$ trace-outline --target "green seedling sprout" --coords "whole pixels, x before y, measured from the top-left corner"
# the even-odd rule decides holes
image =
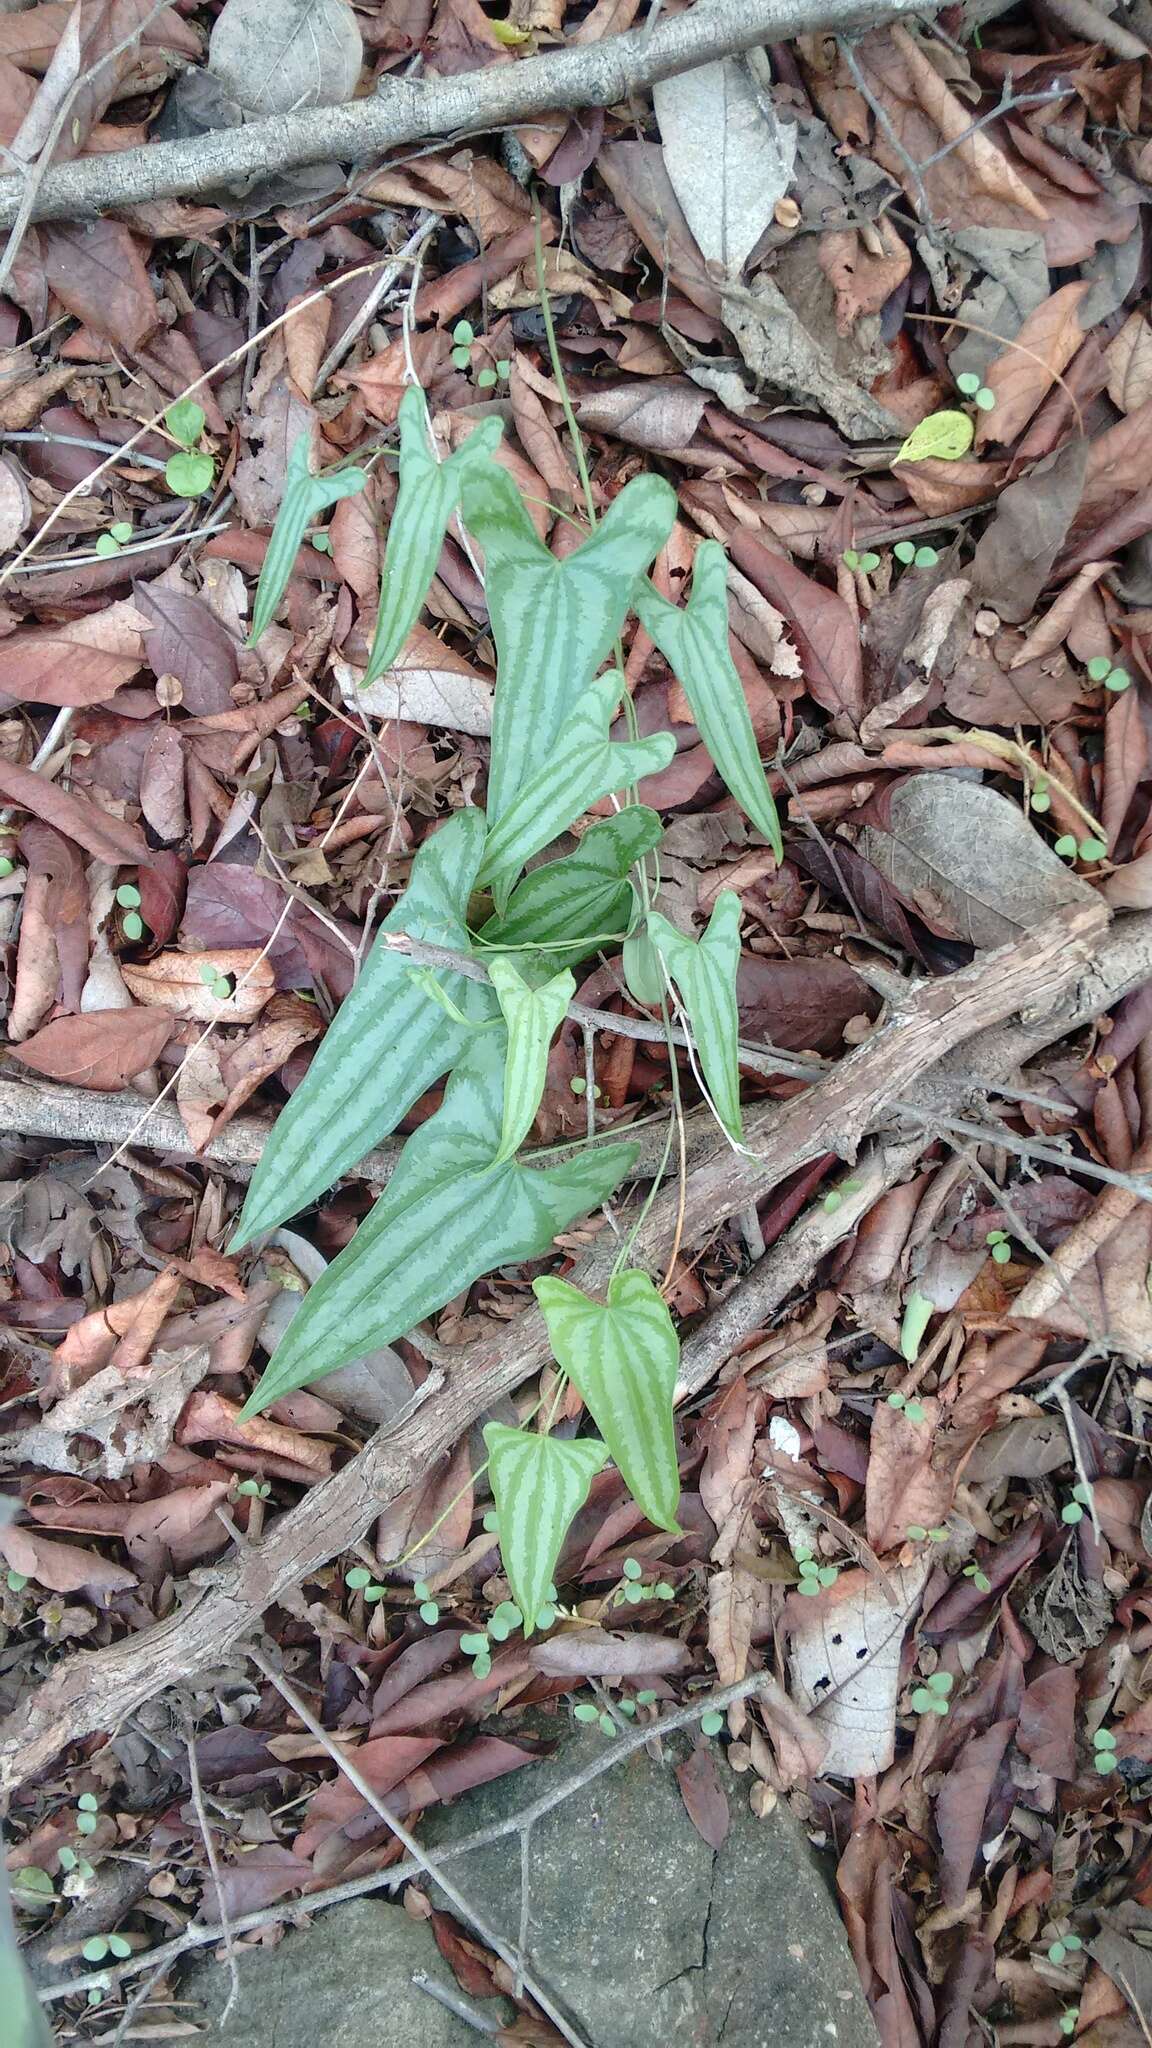
[[[1061,1519],[1066,1525],[1074,1526],[1083,1520],[1086,1506],[1090,1505],[1091,1499],[1089,1488],[1081,1482],[1073,1487],[1071,1500],[1061,1509]]]
[[[1001,1229],[993,1229],[987,1233],[985,1241],[990,1250],[993,1261],[998,1264],[1007,1264],[1011,1259],[1012,1254],[1010,1241],[1007,1233]]]
[[[382,1599],[385,1593],[384,1586],[375,1582],[372,1573],[362,1565],[350,1569],[345,1575],[345,1582],[353,1591],[360,1592],[366,1603],[373,1604]]]
[[[953,1675],[945,1671],[937,1671],[929,1677],[924,1685],[916,1687],[911,1696],[911,1708],[918,1714],[933,1714],[943,1717],[949,1712],[949,1696],[953,1688],[954,1680]]]
[[[895,542],[893,553],[896,559],[903,565],[926,569],[937,565],[939,561],[938,551],[929,545],[918,546],[909,540]]]
[[[995,393],[987,386],[983,384],[979,376],[971,372],[964,372],[957,377],[957,388],[964,396],[969,397],[979,410],[989,412],[994,409],[996,402]]]
[[[1119,1761],[1116,1755],[1116,1734],[1110,1729],[1101,1727],[1093,1733],[1094,1763],[1095,1770],[1102,1775],[1109,1775],[1119,1769]]]

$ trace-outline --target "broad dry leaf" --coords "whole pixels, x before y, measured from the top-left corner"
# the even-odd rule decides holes
[[[345,0],[228,0],[216,20],[209,43],[209,70],[224,90],[249,113],[264,116],[292,113],[304,108],[342,104],[355,96],[364,50],[355,14]]]
[[[81,1546],[58,1542],[24,1526],[0,1527],[0,1553],[11,1570],[22,1574],[48,1590],[63,1594],[87,1590],[92,1594],[110,1594],[134,1587],[138,1583],[135,1573]]]
[[[1017,806],[991,789],[946,775],[926,773],[896,784],[868,813],[877,819],[861,826],[857,842],[859,850],[935,931],[980,948],[992,948],[1013,942],[1067,904],[1097,902],[1096,893],[1053,853]]]
[[[106,1365],[57,1401],[44,1421],[0,1441],[0,1453],[52,1472],[82,1474],[87,1477],[122,1478],[134,1465],[154,1462],[170,1450],[176,1421],[191,1391],[212,1367],[211,1351],[201,1343],[170,1352],[154,1352],[148,1379],[126,1379],[115,1365]],[[88,1439],[95,1439],[101,1449],[95,1455]]]
[[[31,519],[31,499],[23,477],[11,462],[6,459],[0,462],[0,555],[13,549]]]
[[[176,1441],[184,1445],[215,1441],[241,1447],[276,1458],[288,1460],[319,1479],[330,1474],[333,1452],[330,1446],[296,1429],[279,1424],[266,1415],[240,1422],[241,1406],[206,1388],[193,1394],[180,1420]]]
[[[909,274],[912,255],[890,220],[884,218],[865,232],[858,229],[828,230],[819,238],[818,259],[836,294],[836,323],[839,334],[847,335],[861,314],[879,313],[893,292]],[[879,249],[869,246],[879,240]]]
[[[333,674],[346,706],[376,718],[397,719],[486,737],[491,732],[492,694],[490,685],[460,656],[425,628],[416,626],[395,666],[365,690],[360,687],[361,671],[340,660],[333,663]]]
[[[74,224],[54,223],[39,230],[45,279],[59,301],[95,334],[134,354],[160,321],[160,309],[138,246],[126,227],[108,218]]]
[[[882,1401],[875,1411],[870,1435],[865,1494],[867,1541],[879,1555],[902,1546],[910,1526],[935,1527],[945,1521],[951,1509],[956,1475],[937,1453],[936,1432],[940,1418],[940,1403],[932,1397],[921,1397],[924,1419],[914,1422]]]
[[[275,975],[271,963],[255,948],[219,948],[203,952],[167,951],[146,962],[124,963],[123,972],[126,984],[138,1003],[165,1007],[178,1016],[202,1023],[238,1024],[252,1021],[266,1006],[275,990]],[[233,978],[232,994],[217,995],[203,974],[211,968],[217,977]]]
[[[147,866],[150,850],[142,832],[81,794],[66,792],[40,774],[0,759],[0,797],[46,823],[96,857],[114,866],[125,864]]]
[[[8,696],[22,702],[77,707],[106,701],[138,672],[143,663],[146,620],[133,602],[121,601],[92,614],[51,626],[29,628],[9,635],[3,643],[4,659],[3,687]]]
[[[1144,315],[1133,312],[1105,350],[1108,395],[1119,410],[1128,416],[1152,398],[1152,328]]]
[[[1077,351],[1085,337],[1078,310],[1090,285],[1087,280],[1078,280],[1061,287],[1029,316],[1013,341],[995,357],[984,373],[984,381],[997,400],[993,409],[979,413],[975,443],[978,451],[991,442],[1006,444],[1014,441]]]
[[[652,89],[668,177],[703,257],[737,279],[760,237],[771,223],[775,206],[787,191],[794,171],[798,130],[795,124],[780,121],[770,100],[758,91],[745,58],[728,57],[657,82]]]
[[[1005,201],[1026,214],[1042,220],[1047,219],[1047,211],[985,128],[971,134],[972,115],[968,107],[953,93],[922,48],[903,26],[895,24],[887,32],[900,56],[921,106],[938,128],[941,140],[955,144],[955,155],[968,172],[976,187],[990,196]]]
[[[99,1090],[118,1090],[155,1063],[175,1024],[170,1012],[162,1009],[116,1008],[57,1018],[20,1045],[11,1047],[12,1056],[24,1065],[52,1080]]]
[[[829,1776],[872,1776],[887,1768],[894,1756],[896,1711],[903,1641],[930,1569],[927,1558],[886,1574],[886,1588],[864,1570],[842,1571],[834,1586],[814,1598],[794,1598],[791,1637],[791,1666],[794,1690],[829,1746],[822,1768]]]

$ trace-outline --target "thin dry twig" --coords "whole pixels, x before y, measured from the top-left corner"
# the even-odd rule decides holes
[[[780,42],[822,28],[848,29],[923,11],[916,0],[767,0],[716,0],[664,21],[650,33],[642,29],[457,77],[420,80],[382,78],[374,95],[342,105],[286,114],[193,138],[83,159],[48,172],[34,201],[32,219],[77,217],[162,198],[185,198],[308,163],[365,158],[429,137],[511,126],[552,110],[574,111],[624,102],[654,82],[769,41]],[[0,227],[12,224],[22,195],[21,179],[0,179]]]

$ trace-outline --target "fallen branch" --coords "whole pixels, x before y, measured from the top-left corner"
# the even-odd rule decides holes
[[[1101,937],[1102,908],[1066,912],[1017,945],[986,956],[954,976],[919,988],[907,1006],[803,1097],[784,1106],[762,1104],[748,1116],[751,1159],[727,1150],[706,1159],[688,1181],[689,1226],[698,1242],[807,1161],[834,1146],[851,1158],[868,1129],[883,1124],[894,1094],[963,1103],[974,1074],[1012,1073],[1024,1057],[1102,1013],[1152,976],[1152,913],[1129,917]],[[0,1749],[0,1789],[8,1791],[49,1764],[65,1744],[114,1725],[163,1688],[216,1663],[280,1596],[358,1540],[387,1505],[429,1471],[498,1397],[508,1393],[548,1358],[543,1319],[534,1311],[464,1348],[445,1386],[395,1432],[379,1431],[350,1463],[269,1527],[263,1542],[217,1570],[177,1613],[124,1643],[67,1658],[11,1718]],[[639,1255],[658,1258],[672,1240],[675,1194],[656,1202],[638,1242]],[[574,1276],[584,1285],[601,1285],[612,1251],[596,1250]],[[726,1343],[753,1329],[774,1304],[759,1295],[743,1333],[728,1325]],[[849,1200],[826,1222],[843,1236],[859,1218]],[[962,1044],[961,1077],[931,1072],[941,1058]],[[797,1279],[784,1271],[777,1307]],[[1018,1012],[1027,1022],[1010,1028],[1003,1021]]]
[[[657,26],[452,77],[413,81],[384,77],[373,96],[346,104],[283,115],[181,141],[154,143],[136,150],[94,155],[55,167],[44,176],[30,213],[33,220],[72,218],[161,199],[183,199],[313,162],[366,159],[429,138],[510,126],[550,111],[610,106],[664,78],[750,48],[819,30],[873,26],[879,20],[925,12],[918,0],[769,0],[711,0]],[[22,177],[0,179],[0,227],[10,227],[17,218],[25,188]]]

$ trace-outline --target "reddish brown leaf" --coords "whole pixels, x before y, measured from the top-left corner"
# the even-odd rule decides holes
[[[1075,1727],[1077,1699],[1076,1673],[1070,1665],[1054,1666],[1031,1680],[1024,1691],[1015,1739],[1017,1746],[1038,1769],[1062,1780],[1073,1780],[1077,1775]]]
[[[134,1573],[80,1546],[59,1543],[24,1526],[10,1526],[0,1529],[0,1553],[10,1568],[52,1591],[65,1594],[85,1590],[94,1596],[126,1590],[138,1584]]]
[[[4,643],[3,690],[11,701],[78,707],[106,701],[138,672],[143,662],[143,634],[141,617],[133,604],[124,600],[95,613],[54,626],[28,629],[8,636]]]
[[[12,1057],[50,1079],[99,1090],[118,1090],[155,1062],[175,1025],[169,1011],[133,1008],[90,1012],[58,1018],[12,1050]]]
[[[1005,1719],[969,1741],[953,1763],[936,1798],[936,1819],[941,1845],[941,1892],[945,1905],[958,1908],[966,1895],[984,1832],[985,1814],[1007,1746],[1014,1732],[1014,1722]]]
[[[147,586],[136,586],[135,599],[141,613],[151,622],[145,640],[148,661],[156,676],[175,675],[183,688],[183,709],[199,717],[233,709],[231,690],[238,676],[237,648],[223,625],[202,599],[157,581]]]
[[[76,225],[57,223],[41,228],[44,272],[49,287],[64,307],[99,335],[134,352],[159,323],[159,307],[136,242],[123,224],[103,218]]]
[[[52,825],[66,837],[109,865],[146,864],[150,856],[146,841],[139,828],[119,819],[81,794],[67,793],[43,776],[8,761],[0,760],[0,797]]]
[[[1013,341],[995,357],[984,373],[984,382],[997,399],[994,408],[979,413],[976,440],[978,451],[990,442],[1005,444],[1014,441],[1078,349],[1085,334],[1077,312],[1089,286],[1085,279],[1062,286],[1029,315]]]
[[[731,1818],[728,1799],[720,1780],[713,1752],[703,1743],[694,1748],[688,1759],[677,1767],[676,1775],[685,1808],[699,1835],[718,1854],[727,1838]]]
[[[737,527],[729,536],[728,549],[737,566],[788,622],[800,653],[806,686],[817,704],[856,723],[865,709],[859,625],[845,602],[834,592],[797,569],[786,556],[771,552]]]

